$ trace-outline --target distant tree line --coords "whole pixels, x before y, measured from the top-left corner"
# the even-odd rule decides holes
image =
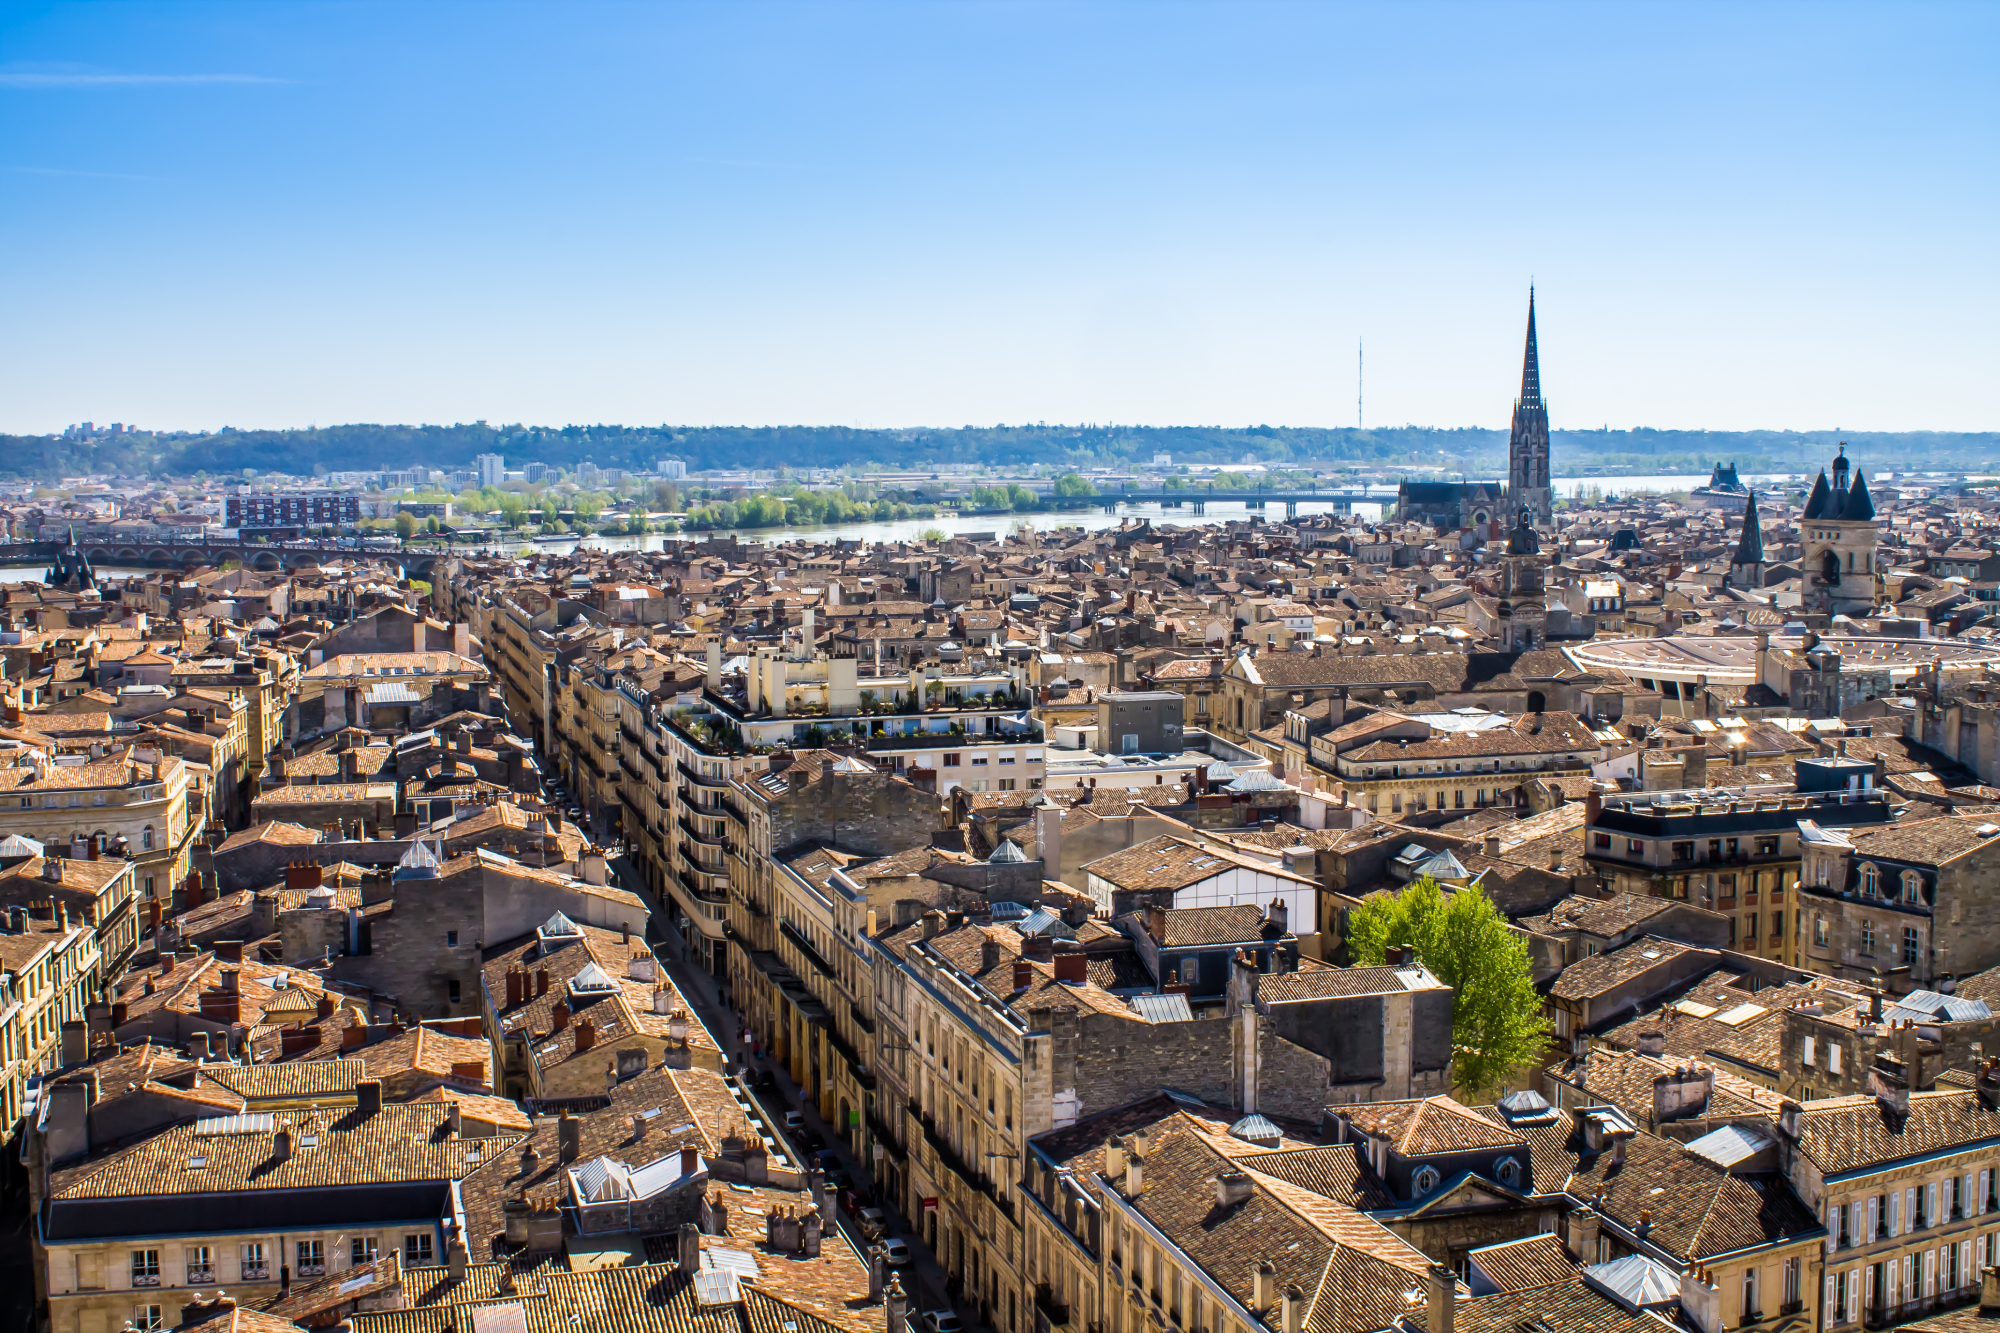
[[[650,473],[662,458],[684,459],[690,469],[883,467],[921,472],[955,464],[1056,469],[1147,466],[1161,453],[1177,464],[1238,465],[1309,469],[1435,467],[1485,474],[1504,467],[1507,431],[1481,428],[1224,426],[1024,425],[870,430],[834,426],[710,427],[575,425],[558,428],[462,423],[452,425],[343,425],[300,430],[225,430],[193,435],[124,434],[83,439],[54,436],[0,436],[0,478],[51,480],[67,475],[114,473],[240,478],[247,470],[295,473],[467,466],[476,453],[499,452],[514,466],[534,460],[570,471],[586,460],[600,467]],[[1559,473],[1653,473],[1705,471],[1715,461],[1733,461],[1752,471],[1799,471],[1818,464],[1840,442],[1868,470],[1985,468],[2000,445],[2000,433],[1786,431],[1639,431],[1553,431],[1553,462]]]

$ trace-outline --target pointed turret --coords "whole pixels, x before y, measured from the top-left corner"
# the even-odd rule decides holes
[[[1739,544],[1732,564],[1737,568],[1764,563],[1764,547],[1754,490],[1749,495]]]
[[[1539,377],[1538,356],[1534,300],[1534,292],[1531,286],[1520,402],[1521,406],[1542,407]]]
[[[1828,512],[1831,500],[1831,491],[1826,473],[1823,468],[1819,474],[1803,509],[1802,518],[1807,520],[1834,517]]]
[[[1861,470],[1857,468],[1842,505],[1840,517],[1848,521],[1874,521],[1876,513]]]

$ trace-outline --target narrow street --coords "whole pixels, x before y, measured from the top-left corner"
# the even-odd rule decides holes
[[[668,975],[728,1055],[730,1073],[769,1069],[777,1080],[777,1092],[757,1094],[780,1121],[786,1111],[801,1110],[809,1127],[833,1150],[849,1179],[874,1189],[874,1173],[850,1151],[847,1140],[820,1117],[811,1098],[801,1099],[798,1088],[782,1065],[766,1060],[752,1061],[743,1038],[742,1017],[723,1003],[713,977],[673,956],[662,940],[661,924],[672,905],[659,903],[622,856],[610,863],[622,886],[646,900],[652,916],[647,940]],[[920,1228],[900,1213],[895,1200],[878,1196],[876,1202],[888,1216],[888,1236],[902,1239],[910,1249],[910,1263],[890,1272],[898,1274],[910,1298],[912,1322],[920,1326],[923,1311],[954,1309],[969,1330],[985,1329],[974,1308],[946,1299],[947,1275],[920,1237]],[[858,1252],[866,1256],[868,1247],[845,1210],[835,1203],[836,1221]],[[787,1152],[798,1153],[797,1146],[787,1143]]]

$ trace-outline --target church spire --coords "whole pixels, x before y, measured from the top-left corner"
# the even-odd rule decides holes
[[[1754,490],[1752,490],[1748,499],[1739,544],[1732,564],[1737,567],[1764,564],[1764,547]]]
[[[1533,288],[1531,285],[1522,384],[1520,402],[1523,406],[1542,407],[1539,374]]]

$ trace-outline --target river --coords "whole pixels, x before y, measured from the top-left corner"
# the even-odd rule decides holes
[[[1273,504],[1265,510],[1250,510],[1238,502],[1213,502],[1201,516],[1188,509],[1164,509],[1156,504],[1121,505],[1117,514],[1107,514],[1100,508],[1019,515],[1004,514],[972,515],[803,527],[735,530],[740,539],[761,543],[851,541],[890,543],[914,541],[927,529],[940,529],[949,534],[991,533],[1004,535],[1018,523],[1029,523],[1044,531],[1062,527],[1094,530],[1115,527],[1131,518],[1149,518],[1158,523],[1185,526],[1213,524],[1254,515],[1282,518],[1283,504]],[[1594,485],[1609,495],[1646,491],[1685,491],[1708,483],[1705,475],[1556,478],[1551,487],[1560,498]],[[660,550],[669,542],[689,540],[689,536],[598,536],[554,542],[505,544],[507,552],[520,555],[536,550],[567,554],[581,544],[597,550]],[[1385,503],[1394,499],[1395,487],[1378,485],[1367,489],[1380,500],[1353,503],[1354,515],[1373,521],[1381,518]],[[39,580],[43,571],[39,567],[0,569],[0,583]],[[1745,477],[1744,481],[1759,484],[1795,480],[1795,474],[1769,474]],[[102,567],[99,576],[122,577],[148,574],[152,570]],[[1330,512],[1332,504],[1307,502],[1297,506],[1301,515]]]

